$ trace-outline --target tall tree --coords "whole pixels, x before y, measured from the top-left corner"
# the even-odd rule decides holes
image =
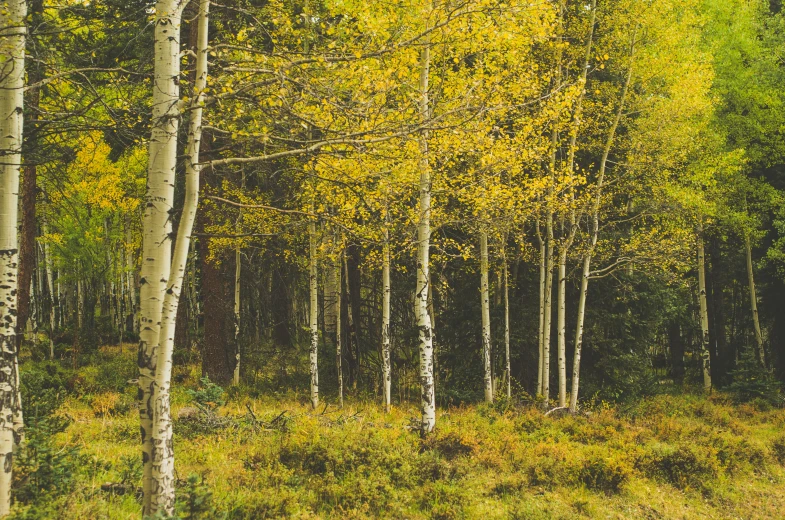
[[[18,363],[18,351],[16,334],[19,255],[17,232],[20,172],[23,132],[24,79],[26,27],[25,22],[27,6],[25,0],[9,0],[0,11],[0,55],[4,58],[0,63],[0,274],[0,304],[2,308],[2,330],[0,334],[0,371],[3,375],[0,384],[0,456],[3,460],[3,467],[0,473],[0,518],[10,513],[13,457],[14,446],[21,441],[22,429]]]

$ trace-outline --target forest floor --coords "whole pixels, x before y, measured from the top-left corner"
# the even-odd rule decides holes
[[[253,391],[229,391],[223,407],[209,401],[221,399],[208,391],[196,395],[204,409],[194,407],[195,370],[179,369],[173,398],[179,518],[260,519],[264,518],[529,519],[615,518],[678,519],[781,519],[785,508],[785,411],[758,405],[734,405],[726,395],[658,395],[624,407],[600,406],[581,416],[545,417],[539,408],[505,402],[440,409],[436,431],[424,441],[409,428],[417,414],[415,405],[395,406],[389,415],[375,402],[348,402],[342,411],[331,403],[312,412],[304,394],[290,393],[252,398]],[[46,417],[31,403],[28,422],[30,449],[18,456],[16,518],[111,519],[139,518],[138,486],[140,481],[138,414],[133,405],[134,388],[123,379],[133,368],[133,354],[103,353],[108,368],[91,367],[72,372],[53,363],[41,362],[23,366],[23,380],[41,401],[55,384],[70,388]],[[119,388],[105,390],[114,381]]]

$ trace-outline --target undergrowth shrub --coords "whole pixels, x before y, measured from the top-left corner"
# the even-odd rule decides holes
[[[772,441],[771,445],[772,453],[777,462],[782,465],[785,465],[785,435],[781,435]]]
[[[589,489],[606,493],[607,494],[619,492],[624,485],[628,482],[633,473],[633,468],[623,456],[618,454],[608,455],[592,454],[583,461],[580,470],[580,481]]]
[[[742,355],[737,367],[730,373],[733,380],[728,390],[734,398],[737,403],[755,403],[763,412],[772,406],[782,407],[783,403],[782,388],[780,384],[770,372],[761,366],[751,349],[747,349]]]
[[[711,446],[703,445],[699,447],[689,444],[683,444],[676,446],[664,444],[653,444],[644,448],[636,463],[636,467],[647,476],[662,479],[680,489],[686,489],[690,488],[702,490],[707,489],[709,483],[720,474],[720,463],[717,457],[717,450]]]

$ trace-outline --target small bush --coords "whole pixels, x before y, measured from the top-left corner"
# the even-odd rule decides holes
[[[609,493],[615,493],[619,492],[623,485],[628,482],[634,470],[627,461],[618,457],[593,455],[589,457],[584,461],[580,470],[580,481],[589,489]]]
[[[751,349],[747,349],[742,355],[736,369],[731,372],[733,382],[729,385],[728,390],[734,398],[737,403],[754,402],[759,405],[781,406],[783,402],[780,384],[773,375],[760,365]]]
[[[785,465],[785,434],[773,440],[771,445],[772,451],[775,458],[780,464]]]
[[[220,386],[210,381],[209,377],[204,377],[200,378],[200,388],[196,390],[187,390],[188,395],[190,396],[197,405],[213,410],[225,404],[225,397],[224,399],[225,390]]]
[[[469,439],[462,437],[457,432],[449,432],[441,435],[438,431],[424,439],[422,446],[423,450],[431,450],[436,451],[448,460],[452,460],[460,456],[470,455],[474,450],[476,446],[475,442]]]
[[[706,445],[698,447],[687,444],[683,444],[676,447],[662,444],[648,446],[635,465],[647,476],[663,479],[680,489],[694,488],[703,490],[707,488],[707,484],[716,478],[720,471],[720,464],[714,448]]]

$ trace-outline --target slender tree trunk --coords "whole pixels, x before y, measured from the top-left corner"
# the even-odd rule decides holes
[[[511,399],[511,365],[510,342],[510,331],[509,308],[509,277],[506,253],[503,256],[504,295],[504,316],[505,330],[504,334],[505,346],[505,368],[507,380],[507,398]]]
[[[390,265],[391,262],[390,255],[389,232],[386,227],[384,231],[382,282],[383,286],[382,333],[382,356],[383,378],[384,407],[386,412],[389,413],[391,409],[391,370],[390,347],[390,300],[391,296]]]
[[[752,315],[758,358],[762,367],[766,367],[762,333],[759,318],[757,303],[757,297],[754,279],[754,273],[753,269],[751,239],[748,232],[745,232],[745,243],[746,261],[751,311]]]
[[[0,517],[4,517],[10,513],[13,457],[14,444],[21,442],[23,431],[21,427],[21,403],[19,391],[17,333],[17,301],[19,258],[19,245],[17,233],[19,190],[23,121],[23,104],[26,4],[24,0],[8,0],[0,11],[0,54],[6,59],[0,63],[0,301],[2,305],[0,332],[0,369],[5,375],[0,383],[0,415],[6,419],[0,423],[0,455],[4,462],[0,477]]]
[[[341,273],[342,269],[342,253],[339,252],[335,257],[333,267],[335,286],[334,284],[335,326],[336,360],[337,378],[339,407],[343,409],[343,391],[342,348],[342,277]]]
[[[537,236],[539,243],[540,258],[539,273],[539,321],[538,344],[538,356],[537,395],[543,395],[544,352],[545,303],[546,269],[546,245],[540,230],[539,219],[537,225]]]
[[[598,241],[599,231],[599,214],[601,206],[607,163],[610,152],[614,142],[615,134],[622,117],[627,95],[633,76],[633,69],[630,65],[620,96],[619,103],[603,149],[591,213],[592,230],[589,248],[584,257],[576,327],[573,368],[572,391],[570,397],[570,411],[574,413],[577,409],[577,403],[580,379],[580,363],[584,329],[584,324],[588,284],[591,273],[591,262],[594,250]],[[634,46],[630,53],[631,61],[634,54]]]
[[[553,283],[554,257],[552,215],[549,208],[546,222],[547,234],[546,263],[544,298],[543,341],[543,373],[542,378],[543,382],[542,391],[542,396],[546,405],[550,398],[550,350],[552,323],[552,303]]]
[[[155,514],[158,510],[172,515],[174,503],[174,482],[168,468],[172,455],[168,401],[168,380],[164,377],[170,366],[164,367],[156,374],[158,360],[166,359],[165,352],[155,352],[161,337],[169,338],[162,325],[162,316],[172,261],[170,238],[172,227],[170,216],[173,202],[177,149],[179,86],[180,60],[180,25],[183,6],[180,0],[158,0],[155,10],[155,46],[153,97],[152,132],[150,144],[147,188],[143,226],[143,259],[140,286],[140,311],[141,317],[139,355],[140,414],[143,460],[143,515]],[[189,230],[179,236],[185,241],[187,252]],[[156,397],[155,387],[157,383],[160,391]],[[169,320],[173,324],[175,314]]]
[[[319,402],[318,377],[318,341],[319,337],[318,324],[318,285],[317,250],[316,223],[312,220],[309,224],[309,293],[310,297],[309,314],[310,342],[309,358],[310,360],[310,390],[311,404],[313,409],[317,409]]]
[[[343,265],[346,285],[347,303],[347,314],[348,334],[349,340],[346,346],[349,355],[350,375],[350,380],[353,389],[356,389],[359,376],[359,343],[355,318],[354,309],[351,286],[351,280],[349,266],[348,251],[345,252]],[[352,353],[352,345],[354,345],[354,353]]]
[[[484,394],[486,402],[493,402],[493,391],[491,365],[491,326],[490,322],[489,301],[488,262],[488,254],[487,233],[483,230],[480,234],[481,278],[481,286],[480,290],[481,302],[482,328],[482,352],[484,371]]]
[[[233,374],[233,385],[239,385],[240,381],[240,364],[241,360],[240,343],[241,311],[240,299],[241,293],[241,252],[238,244],[235,251],[235,266],[234,289],[234,313],[235,329],[234,333],[235,357],[235,364]]]
[[[54,335],[56,327],[56,309],[55,290],[53,275],[51,252],[49,243],[47,240],[44,244],[44,249],[46,277],[50,300],[49,314],[50,322],[49,342],[50,352],[50,359],[53,360],[55,355]],[[46,221],[43,221],[43,229],[44,235],[48,235],[48,229]]]
[[[431,190],[431,180],[428,156],[428,134],[424,130],[420,138],[421,155],[420,164],[418,241],[417,246],[417,283],[415,295],[415,312],[419,334],[419,364],[421,399],[421,432],[424,436],[434,429],[436,421],[435,404],[435,392],[433,362],[433,340],[430,315],[428,307],[429,255],[430,242]],[[430,114],[429,89],[430,47],[428,42],[422,48],[420,58],[420,115],[423,121],[428,121]]]
[[[698,226],[697,248],[698,264],[699,300],[701,328],[701,348],[700,352],[704,386],[704,390],[707,392],[711,391],[712,384],[711,380],[710,363],[709,338],[709,325],[706,282],[705,269],[705,257],[703,233],[703,225],[701,221]]]
[[[566,389],[567,385],[566,372],[566,325],[565,321],[566,311],[566,275],[567,249],[566,245],[562,245],[559,251],[558,266],[558,297],[557,320],[558,346],[559,395],[559,406],[564,408],[567,404],[567,398]]]

